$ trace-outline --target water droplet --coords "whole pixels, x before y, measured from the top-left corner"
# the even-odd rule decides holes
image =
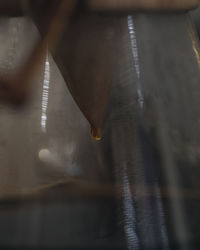
[[[101,140],[102,136],[102,129],[100,128],[96,129],[98,128],[91,127],[91,135],[92,139],[97,141]]]

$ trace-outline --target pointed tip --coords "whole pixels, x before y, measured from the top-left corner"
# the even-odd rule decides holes
[[[101,128],[97,128],[91,127],[91,135],[92,139],[96,141],[100,141],[102,138],[102,129]]]

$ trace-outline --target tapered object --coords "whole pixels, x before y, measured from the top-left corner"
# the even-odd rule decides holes
[[[91,134],[94,139],[100,139],[104,117],[111,87],[113,71],[115,44],[115,25],[113,19],[110,17],[104,16],[100,16],[93,14],[83,13],[74,17],[62,40],[55,57],[56,62],[61,71],[61,72],[74,99],[81,110],[91,125],[92,132]]]

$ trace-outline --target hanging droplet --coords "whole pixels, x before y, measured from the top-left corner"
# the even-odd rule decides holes
[[[93,127],[91,127],[91,135],[92,139],[97,141],[101,140],[102,136],[102,129],[100,128],[97,129]]]
[[[115,23],[112,18],[99,16],[100,15],[89,15],[85,12],[77,15],[71,22],[63,37],[63,39],[54,56],[54,58],[64,78],[72,96],[80,109],[92,127],[97,129],[92,129],[91,135],[94,140],[101,140],[102,131],[96,128],[103,128],[103,124],[110,94],[113,75],[113,69],[115,51],[115,32],[112,31],[116,28]]]

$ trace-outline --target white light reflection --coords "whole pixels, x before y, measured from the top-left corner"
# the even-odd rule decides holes
[[[136,220],[135,203],[131,193],[129,179],[128,181],[127,170],[126,166],[124,163],[123,172],[123,193],[124,207],[125,225],[125,229],[128,246],[128,249],[131,250],[136,250],[140,249],[139,241],[138,236],[136,232]]]
[[[48,52],[47,53],[45,64],[44,79],[43,85],[42,102],[42,108],[41,123],[41,127],[43,132],[46,132],[47,115],[48,102],[49,96],[49,91],[50,75],[50,66]]]
[[[140,248],[140,244],[136,229],[136,222],[135,199],[131,194],[130,183],[128,179],[126,165],[125,165],[123,169],[123,186],[124,196],[123,194],[125,213],[125,228],[128,245],[129,250]],[[140,66],[138,49],[135,29],[133,17],[129,15],[128,18],[128,28],[130,36],[131,47],[134,65],[136,73],[136,78],[137,76],[136,82],[138,101],[141,108],[143,108],[144,104],[144,99],[142,87],[141,82],[141,73]],[[164,213],[162,205],[161,196],[159,188],[157,183],[156,188],[156,206],[158,210],[158,215],[159,217],[158,221],[160,224],[161,235],[162,239],[165,249],[169,249],[168,243],[168,239],[166,229],[164,218]]]
[[[47,149],[41,149],[39,152],[38,156],[41,161],[44,162],[48,163],[51,162],[51,154],[49,150]]]
[[[137,90],[138,100],[141,108],[143,108],[144,102],[144,100],[142,88],[140,80],[140,73],[141,75],[140,68],[139,59],[137,43],[136,37],[134,24],[132,16],[129,15],[128,18],[128,26],[130,37],[131,42],[131,46],[134,63],[135,69],[136,70],[137,82],[136,80]]]

